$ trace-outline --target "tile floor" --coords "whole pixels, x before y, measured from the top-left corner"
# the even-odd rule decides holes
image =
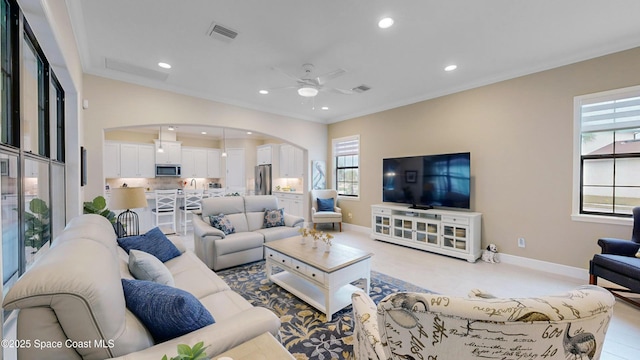
[[[378,241],[371,240],[367,234],[354,231],[345,231],[341,233],[331,231],[335,236],[335,242],[369,250],[375,254],[372,260],[372,269],[434,291],[459,296],[466,296],[471,289],[478,288],[498,296],[523,297],[559,293],[587,283],[578,279],[508,264],[491,264],[480,261],[474,263]],[[601,358],[601,360],[640,360],[640,309],[618,300],[614,309],[614,315],[609,328]],[[188,248],[193,246],[193,238],[191,233],[183,237]]]

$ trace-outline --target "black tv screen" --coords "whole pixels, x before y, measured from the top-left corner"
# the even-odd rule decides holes
[[[445,154],[383,159],[383,202],[406,203],[418,208],[444,207],[470,209],[470,153],[455,153],[453,154]]]

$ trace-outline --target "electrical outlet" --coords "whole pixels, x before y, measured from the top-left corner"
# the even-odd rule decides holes
[[[352,219],[352,214],[350,211],[348,214],[348,218],[351,219]]]
[[[526,247],[525,238],[521,238],[523,237],[519,238],[518,239],[518,247],[524,248]]]

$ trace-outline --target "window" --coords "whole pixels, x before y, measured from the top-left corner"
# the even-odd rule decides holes
[[[339,196],[359,197],[359,185],[360,181],[359,176],[359,136],[344,137],[346,138],[333,139],[332,143],[335,168],[336,189]]]
[[[13,80],[12,71],[12,63],[13,55],[11,43],[12,39],[11,12],[11,4],[6,0],[0,0],[0,15],[1,19],[0,32],[0,70],[1,74],[0,85],[1,89],[0,110],[0,143],[17,146],[17,126],[13,126],[11,119],[13,106],[12,85]]]
[[[575,99],[578,150],[578,176],[579,192],[574,191],[574,207],[577,203],[580,214],[596,215],[614,217],[632,217],[632,207],[640,206],[640,144],[640,86],[601,93],[582,96]]]
[[[65,162],[65,150],[64,146],[65,142],[65,133],[64,100],[64,91],[54,75],[50,77],[49,111],[50,117],[51,149],[50,153],[53,160],[57,160],[61,162]]]
[[[0,220],[2,236],[2,267],[3,279],[2,290],[5,294],[13,283],[48,247],[51,239],[63,229],[66,221],[66,196],[65,137],[64,89],[55,77],[45,56],[15,0],[0,0],[0,190]]]
[[[22,147],[26,151],[45,156],[49,156],[49,151],[48,147],[49,141],[48,137],[49,131],[47,127],[46,102],[46,88],[45,84],[49,84],[45,81],[45,64],[38,50],[37,43],[29,36],[30,32],[25,31],[23,42],[21,70],[21,92],[22,106],[21,110],[23,142]]]

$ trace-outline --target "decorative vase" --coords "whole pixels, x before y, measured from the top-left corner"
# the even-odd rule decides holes
[[[301,236],[300,244],[301,243],[303,245],[307,244],[306,243],[306,238],[305,236]]]
[[[324,251],[328,253],[329,252],[330,252],[332,244],[327,242],[325,244],[325,249]]]
[[[317,239],[315,239],[313,240],[313,244],[312,248],[314,249],[317,249],[318,245],[317,247]]]

